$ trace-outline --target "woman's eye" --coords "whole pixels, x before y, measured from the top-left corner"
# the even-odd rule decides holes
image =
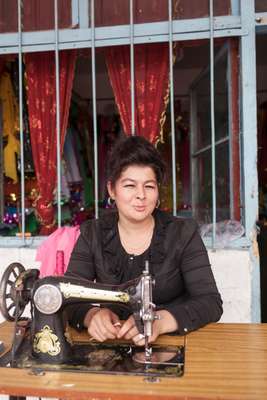
[[[146,185],[145,188],[148,189],[155,189],[155,186],[150,185]]]
[[[124,187],[128,188],[132,188],[135,186],[132,184],[127,184],[125,185],[124,186]]]

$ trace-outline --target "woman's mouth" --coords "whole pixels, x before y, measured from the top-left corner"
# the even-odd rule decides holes
[[[139,212],[143,212],[144,211],[146,207],[144,206],[134,206],[134,209]]]

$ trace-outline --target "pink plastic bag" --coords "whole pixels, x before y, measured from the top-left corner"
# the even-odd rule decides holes
[[[60,275],[64,274],[67,268],[73,248],[80,234],[79,226],[70,227],[67,226],[59,228],[45,239],[42,243],[37,249],[36,260],[41,262],[40,273],[40,277],[55,275]]]

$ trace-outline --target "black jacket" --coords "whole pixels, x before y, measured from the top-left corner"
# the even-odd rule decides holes
[[[178,218],[159,210],[154,210],[155,226],[150,248],[141,255],[137,256],[127,254],[121,244],[117,227],[118,213],[110,213],[97,220],[89,220],[81,225],[81,234],[73,250],[66,275],[73,275],[103,283],[119,285],[139,276],[144,268],[145,261],[149,260],[150,271],[155,278],[155,286],[153,290],[153,302],[157,305],[157,309],[166,309],[177,319],[180,335],[199,328],[208,323],[218,321],[222,314],[222,301],[212,273],[206,249],[199,234],[196,222],[191,219]],[[89,307],[85,304],[77,306],[73,306],[68,313],[71,324],[77,328],[82,327],[85,315]],[[122,319],[128,317],[120,307],[110,306]]]

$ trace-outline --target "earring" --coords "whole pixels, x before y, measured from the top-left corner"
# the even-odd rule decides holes
[[[109,196],[107,200],[107,203],[109,207],[113,208],[115,204],[115,200],[113,199]]]
[[[160,204],[160,199],[157,200],[156,208],[159,208]]]

